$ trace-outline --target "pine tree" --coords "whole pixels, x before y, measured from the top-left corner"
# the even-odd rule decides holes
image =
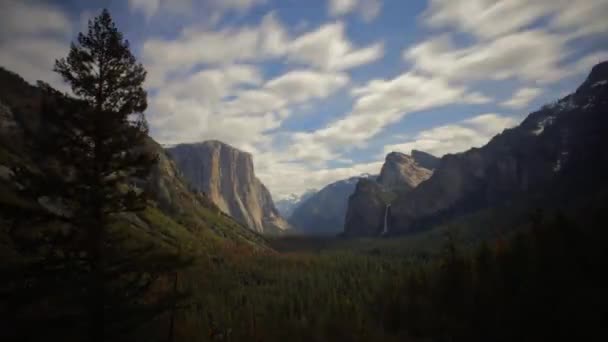
[[[71,86],[73,93],[85,104],[79,113],[63,119],[61,124],[68,124],[61,132],[67,133],[70,144],[65,145],[66,157],[88,167],[74,167],[77,172],[72,189],[76,202],[81,204],[79,209],[81,223],[87,230],[86,245],[91,269],[89,282],[91,339],[103,340],[106,302],[103,276],[105,267],[104,247],[110,214],[138,210],[145,205],[144,193],[133,188],[124,190],[119,188],[134,179],[147,176],[156,158],[136,150],[143,147],[147,133],[147,126],[143,113],[147,107],[146,94],[142,86],[147,72],[135,59],[129,49],[129,44],[115,26],[107,10],[103,10],[100,16],[89,22],[87,35],[80,33],[76,44],[72,44],[68,57],[56,61],[55,69]]]
[[[141,243],[135,247],[125,248],[124,243],[132,238],[125,230],[117,229],[117,218],[146,209],[147,195],[140,186],[158,159],[146,142],[148,130],[144,114],[147,104],[147,95],[143,87],[146,71],[129,50],[129,44],[116,27],[108,11],[104,9],[101,14],[89,22],[87,34],[79,34],[67,57],[56,61],[54,70],[71,86],[73,95],[62,94],[42,82],[38,85],[43,94],[41,126],[46,130],[31,140],[29,148],[33,166],[15,169],[15,179],[22,185],[24,193],[41,204],[40,208],[29,208],[19,213],[21,223],[9,232],[19,250],[36,256],[35,262],[17,265],[14,280],[8,288],[17,289],[28,283],[24,298],[15,299],[12,308],[22,304],[25,298],[43,298],[60,311],[41,315],[41,320],[51,323],[50,316],[62,317],[50,325],[57,329],[68,329],[68,322],[84,322],[69,329],[87,331],[89,341],[116,340],[116,335],[174,306],[176,298],[166,298],[155,293],[156,305],[150,305],[149,293],[158,278],[185,266],[190,262],[180,257],[178,252],[166,253],[151,243]],[[177,289],[170,296],[176,297]],[[70,337],[64,333],[64,341]]]

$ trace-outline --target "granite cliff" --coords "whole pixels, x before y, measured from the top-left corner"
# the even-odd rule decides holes
[[[344,227],[344,235],[349,236],[377,236],[383,234],[385,218],[389,210],[388,206],[398,196],[405,196],[432,175],[432,171],[422,167],[413,156],[397,152],[392,152],[387,155],[379,176],[376,180],[360,180],[354,192],[349,198]]]
[[[382,186],[386,190],[400,193],[409,191],[416,187],[422,182],[430,177],[432,172],[418,164],[416,160],[411,156],[398,152],[392,152],[387,155],[379,176],[377,180],[378,184]]]
[[[183,144],[167,149],[180,171],[193,188],[203,193],[221,210],[252,230],[267,234],[277,234],[290,228],[289,224],[282,218],[275,206],[269,191],[255,175],[251,154],[244,152],[224,143],[217,141],[207,141],[202,143],[188,144]]]

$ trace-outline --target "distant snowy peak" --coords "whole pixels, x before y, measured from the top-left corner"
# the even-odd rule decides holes
[[[305,201],[316,193],[318,191],[315,189],[310,189],[305,192],[299,195],[293,193],[284,198],[279,200],[274,203],[276,207],[283,217],[289,218],[293,212],[301,203]]]
[[[329,185],[329,187],[336,186],[338,186],[342,184],[355,184],[361,179],[368,179],[377,177],[377,176],[369,174],[370,173],[363,173],[358,176],[356,176],[343,180],[335,182]]]
[[[293,193],[289,195],[285,198],[281,200],[283,200],[293,202],[298,202],[301,196],[297,194]]]

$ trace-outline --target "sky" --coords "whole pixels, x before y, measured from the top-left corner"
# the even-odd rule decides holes
[[[69,89],[52,70],[54,60],[67,55],[70,42],[102,8],[107,8],[131,45],[132,51],[147,70],[148,108],[146,112],[153,138],[165,145],[218,139],[253,154],[256,175],[268,186],[275,200],[364,173],[378,174],[386,154],[392,151],[408,153],[414,148],[440,156],[482,146],[493,136],[519,123],[528,113],[575,90],[594,64],[608,59],[608,0],[150,0],[0,0],[0,65],[31,81],[43,80],[62,90]]]

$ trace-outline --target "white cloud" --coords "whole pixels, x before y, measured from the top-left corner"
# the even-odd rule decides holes
[[[347,14],[355,10],[356,6],[357,6],[358,0],[329,0],[328,7],[330,15],[334,16],[338,16]]]
[[[376,43],[360,49],[355,47],[347,38],[345,32],[345,27],[343,23],[339,22],[325,25],[314,31],[305,34],[297,38],[289,45],[288,52],[288,59],[295,62],[302,63],[328,70],[344,70],[372,62],[382,57],[383,53],[383,43]]]
[[[277,128],[288,117],[293,106],[312,100],[324,98],[345,86],[349,80],[347,74],[337,73],[329,73],[307,70],[292,71],[264,83],[257,68],[247,65],[233,65],[217,69],[203,70],[188,77],[167,83],[150,102],[150,124],[156,138],[165,143],[189,142],[213,139],[223,140],[240,147],[268,141],[269,137],[265,136],[267,131]]]
[[[7,1],[3,2],[2,13],[2,22],[1,26],[6,34],[16,35],[27,34],[38,34],[43,33],[49,35],[58,35],[64,37],[71,33],[71,25],[69,19],[59,9],[43,4],[36,4],[20,1]]]
[[[291,194],[298,194],[304,192],[306,189],[315,188],[319,189],[333,182],[345,179],[367,173],[372,174],[378,174],[382,166],[383,158],[375,162],[354,164],[347,167],[331,168],[318,167],[310,164],[296,163],[278,159],[274,154],[256,154],[254,157],[255,169],[256,174],[273,193],[273,198],[277,199],[285,197]]]
[[[129,0],[129,5],[132,11],[138,12],[142,12],[145,16],[149,18],[159,13],[171,13],[186,14],[193,10],[195,4],[203,6],[199,10],[203,14],[213,13],[209,17],[216,15],[221,15],[229,11],[244,12],[258,5],[266,3],[266,0],[210,0],[203,2],[196,2],[192,0]]]
[[[519,109],[523,108],[527,106],[535,99],[543,93],[543,90],[539,88],[529,88],[525,87],[527,88],[522,88],[517,91],[513,94],[512,98],[508,100],[501,103],[501,107],[502,106],[514,109]]]
[[[608,50],[603,50],[587,55],[573,63],[570,67],[571,74],[584,74],[589,73],[592,67],[601,62],[608,60]]]
[[[185,99],[168,96],[160,96],[152,99],[150,103],[152,111],[148,116],[154,137],[161,142],[171,144],[175,143],[194,142],[216,139],[230,143],[240,148],[254,144],[263,143],[266,138],[263,133],[279,126],[281,121],[279,115],[274,113],[268,113],[256,116],[219,115],[216,110],[202,106],[192,99]]]
[[[548,18],[549,26],[558,29],[574,29],[580,35],[599,33],[605,33],[608,28],[605,18],[608,13],[608,3],[604,0],[590,0],[580,1],[562,0],[540,1],[516,0],[503,1],[489,0],[430,0],[429,6],[423,15],[424,20],[429,26],[437,28],[453,27],[462,31],[471,33],[482,39],[488,39],[526,29],[543,18]]]
[[[572,39],[595,34],[605,34],[608,30],[608,20],[605,19],[608,17],[608,2],[604,0],[586,0],[584,1],[567,1],[559,2],[563,6],[557,11],[555,16],[551,22],[551,26],[558,29],[574,30],[570,35]]]
[[[516,0],[506,1],[480,0],[430,0],[430,5],[423,15],[428,26],[441,28],[446,27],[454,27],[462,31],[471,33],[481,38],[492,38],[524,28],[536,20],[542,15],[555,10],[555,4],[563,0],[537,1],[532,2]]]
[[[235,99],[223,102],[221,108],[217,111],[222,115],[247,115],[251,116],[262,115],[272,112],[277,113],[282,120],[289,115],[291,107],[311,100],[324,98],[347,85],[349,81],[348,75],[343,73],[327,73],[309,70],[295,70],[279,76],[267,82],[261,87],[231,93]]]
[[[363,20],[368,21],[372,21],[380,14],[382,7],[382,0],[329,0],[328,5],[328,11],[330,15],[335,17],[345,15],[354,12],[359,12]]]
[[[559,66],[560,61],[568,55],[564,45],[565,41],[561,36],[548,34],[541,30],[530,30],[504,35],[494,40],[481,42],[465,48],[456,48],[449,35],[441,35],[416,45],[404,51],[403,57],[414,64],[415,69],[426,73],[460,81],[471,81],[492,79],[501,80],[512,78],[528,81],[550,82],[562,78],[565,74]]]
[[[217,8],[225,10],[230,10],[245,11],[257,5],[263,4],[267,2],[267,0],[212,0],[211,3]]]
[[[505,128],[510,128],[518,124],[515,118],[503,116],[499,114],[491,113],[487,113],[489,114],[484,114],[462,121],[463,124],[474,128],[478,131],[487,136],[493,136],[497,134],[502,132]]]
[[[349,81],[348,75],[344,73],[326,73],[308,70],[296,70],[278,77],[270,81],[266,84],[266,88],[274,93],[278,96],[291,102],[301,102],[313,98],[323,98],[346,85]]]
[[[390,80],[372,80],[366,85],[353,91],[356,98],[352,111],[344,117],[331,123],[325,127],[310,133],[300,132],[293,134],[292,141],[291,154],[299,158],[311,161],[315,160],[320,161],[336,158],[335,151],[355,146],[363,146],[370,139],[382,131],[385,127],[397,122],[410,113],[451,104],[462,103],[484,103],[490,100],[479,93],[468,92],[466,88],[449,84],[445,79],[427,77],[414,73],[406,73]]]
[[[232,65],[219,69],[215,69],[203,70],[192,74],[186,78],[176,82],[169,83],[162,89],[161,94],[170,94],[176,97],[194,99],[204,105],[211,105],[213,101],[217,101],[227,94],[231,93],[238,85],[254,85],[262,83],[262,77],[258,69],[252,66],[246,65]]]
[[[137,11],[141,11],[148,17],[150,17],[156,13],[160,6],[162,0],[129,0],[129,5],[131,9]]]
[[[383,47],[380,42],[358,50],[346,37],[343,23],[328,24],[293,39],[273,13],[265,16],[259,26],[248,26],[240,28],[227,28],[218,31],[200,30],[193,28],[185,28],[178,38],[173,40],[161,39],[148,39],[143,46],[143,57],[150,74],[148,85],[154,87],[161,85],[172,73],[182,73],[200,65],[209,66],[242,62],[256,62],[268,60],[277,60],[283,57],[298,64],[303,64],[326,70],[345,70],[377,60],[383,53]]]
[[[150,71],[150,77],[149,86],[157,86],[163,83],[170,72],[188,71],[195,66],[204,65],[231,64],[237,62],[252,61],[278,57],[284,53],[287,42],[287,34],[282,26],[277,20],[273,14],[264,17],[260,25],[256,27],[245,27],[237,29],[228,28],[218,31],[200,31],[194,28],[187,28],[183,30],[178,38],[173,40],[159,39],[149,39],[143,43],[143,58]]]
[[[39,3],[12,1],[2,3],[2,11],[0,11],[0,41],[3,46],[0,50],[0,65],[20,75],[29,82],[33,83],[38,80],[42,80],[66,92],[68,88],[57,74],[52,71],[55,60],[66,56],[69,50],[69,38],[72,31],[72,26],[67,16],[57,8]]]
[[[411,139],[403,143],[384,146],[384,154],[396,151],[407,153],[414,149],[424,151],[432,154],[436,156],[442,156],[449,153],[463,152],[473,147],[480,147],[486,144],[492,137],[506,129],[516,125],[516,120],[512,118],[490,113],[481,115],[455,124],[441,126],[420,132]]]
[[[605,34],[608,30],[608,2],[604,0],[571,1],[567,0],[536,1],[518,0],[503,1],[489,0],[430,0],[429,6],[422,15],[424,23],[433,28],[454,30],[472,35],[476,40],[467,47],[455,47],[449,34],[440,35],[404,51],[403,56],[418,70],[463,82],[489,79],[498,80],[511,78],[538,83],[550,83],[574,74],[578,64],[568,65],[567,60],[574,55],[573,40],[588,36]]]
[[[249,132],[257,132],[276,127],[276,123],[271,114],[248,120],[250,125],[245,125],[238,121],[236,117],[217,115],[222,106],[224,98],[239,91],[243,86],[254,86],[262,84],[262,77],[256,67],[245,65],[232,65],[219,69],[203,70],[175,82],[167,83],[159,93],[150,99],[149,117],[150,125],[157,139],[164,143],[190,142],[211,139],[222,139],[236,144],[245,142]]]

